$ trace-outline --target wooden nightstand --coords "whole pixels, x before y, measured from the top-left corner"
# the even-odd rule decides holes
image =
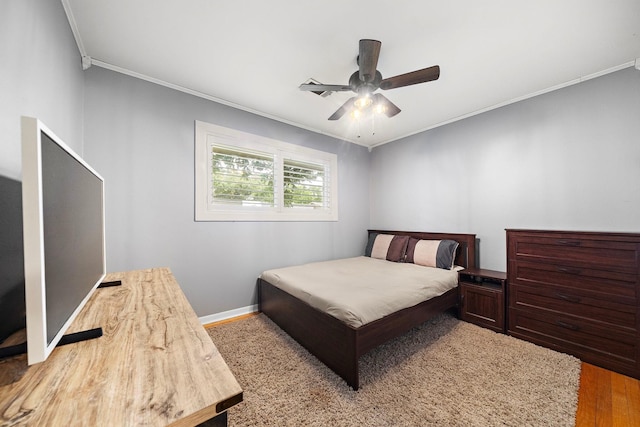
[[[505,332],[505,305],[506,273],[490,270],[471,268],[459,271],[460,318],[465,321],[503,333]]]

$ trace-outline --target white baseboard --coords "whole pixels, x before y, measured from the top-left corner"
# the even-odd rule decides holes
[[[199,318],[200,323],[204,325],[221,321],[240,316],[247,314],[253,313],[258,311],[258,304],[253,305],[244,307],[215,314],[204,316]]]

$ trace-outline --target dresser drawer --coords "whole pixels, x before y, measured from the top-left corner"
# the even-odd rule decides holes
[[[511,259],[517,259],[521,261],[529,260],[559,262],[571,266],[581,268],[601,268],[614,271],[628,271],[637,273],[638,267],[637,253],[638,249],[638,243],[630,241],[621,241],[601,239],[568,234],[566,235],[558,234],[554,236],[525,235],[514,236],[511,240],[509,250]]]
[[[514,336],[526,339],[533,342],[575,355],[588,362],[597,364],[605,362],[623,368],[627,371],[637,368],[638,343],[635,333],[629,333],[619,329],[562,314],[540,309],[521,310],[512,308],[509,311],[509,333]]]
[[[637,275],[629,272],[619,272],[607,270],[573,266],[565,264],[542,262],[520,261],[512,262],[509,267],[509,283],[540,287],[552,286],[565,288],[558,290],[565,292],[624,304],[635,305],[638,301]]]
[[[600,297],[592,292],[582,292],[578,289],[568,289],[560,286],[550,285],[542,287],[519,285],[510,285],[509,302],[509,307],[524,309],[542,309],[579,317],[586,320],[590,320],[595,324],[608,324],[614,327],[621,327],[627,329],[630,333],[635,333],[637,326],[637,309],[636,305],[621,303],[615,295],[602,294]]]

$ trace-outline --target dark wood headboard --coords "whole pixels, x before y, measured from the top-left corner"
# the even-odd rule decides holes
[[[454,263],[456,265],[468,268],[472,268],[476,266],[476,234],[445,233],[435,232],[419,232],[401,231],[379,230],[368,230],[369,234],[373,233],[390,234],[409,236],[420,239],[433,240],[442,240],[446,239],[458,241],[459,245]]]

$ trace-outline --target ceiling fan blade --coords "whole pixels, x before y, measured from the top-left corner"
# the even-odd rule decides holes
[[[376,40],[366,39],[359,40],[359,55],[358,59],[359,69],[359,77],[361,81],[368,83],[374,80],[381,46],[381,42]]]
[[[330,120],[337,120],[339,119],[345,114],[352,109],[354,101],[356,97],[351,97],[335,112],[327,119]]]
[[[440,74],[440,68],[438,65],[426,68],[408,73],[388,78],[382,80],[379,87],[384,90],[407,86],[430,81],[437,80]]]
[[[346,85],[336,85],[314,84],[301,84],[299,87],[300,90],[305,91],[323,92],[328,91],[334,92],[341,91],[348,91],[352,90],[350,86]]]
[[[394,104],[384,96],[380,94],[374,94],[374,104],[378,104],[384,106],[384,112],[388,117],[392,117],[396,115],[401,112],[401,109]]]

